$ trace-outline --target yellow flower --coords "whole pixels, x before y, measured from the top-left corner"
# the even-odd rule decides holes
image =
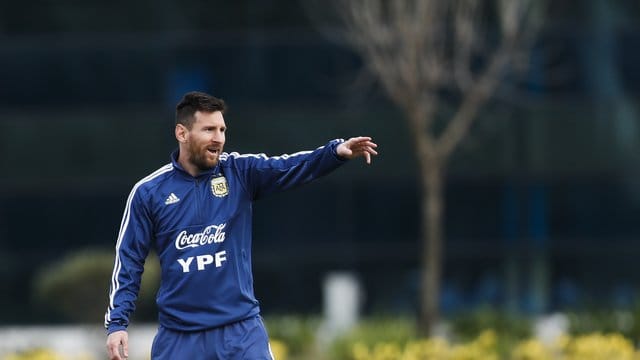
[[[361,342],[356,342],[352,347],[352,356],[354,360],[366,360],[370,359],[370,355],[368,346]]]
[[[362,342],[353,343],[351,350],[352,360],[498,360],[498,339],[496,333],[491,330],[483,331],[474,341],[452,345],[442,338],[431,338],[411,341],[407,342],[404,346],[396,342],[381,342],[368,346]],[[547,346],[537,339],[530,339],[519,342],[510,350],[509,360],[640,360],[640,352],[636,351],[632,342],[619,334],[591,334],[576,337],[560,336],[554,343]]]
[[[497,342],[497,336],[495,332],[491,329],[488,330],[484,330],[478,337],[475,341],[476,344],[482,348],[487,349],[494,348]]]
[[[273,355],[276,360],[286,360],[288,356],[288,349],[286,345],[282,342],[278,340],[271,339],[270,342],[270,347]]]
[[[613,334],[605,335],[596,333],[577,337],[569,343],[567,347],[566,356],[567,360],[606,360],[610,359],[623,360],[633,360],[635,357],[635,350],[633,345],[630,341],[619,334]]]
[[[7,355],[3,360],[63,360],[65,358],[49,349],[38,348],[34,349],[31,349],[20,353]]]
[[[398,344],[382,342],[374,345],[373,354],[374,355],[373,359],[378,360],[397,360],[400,358],[402,353]]]
[[[552,352],[543,345],[540,341],[531,339],[520,342],[516,345],[512,352],[512,360],[553,360],[554,358]]]
[[[449,345],[446,340],[437,337],[423,340],[408,342],[405,347],[401,360],[436,360],[447,359],[449,352]]]

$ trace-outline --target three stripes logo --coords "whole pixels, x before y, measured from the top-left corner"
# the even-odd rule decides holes
[[[175,204],[176,203],[180,201],[180,197],[179,199],[174,193],[171,193],[167,198],[165,201],[165,205]]]

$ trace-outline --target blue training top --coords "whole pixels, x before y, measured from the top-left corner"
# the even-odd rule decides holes
[[[161,268],[161,280],[157,298],[160,326],[179,331],[193,331],[209,329],[238,321],[257,315],[260,310],[254,294],[251,264],[252,224],[252,202],[267,194],[292,188],[329,173],[345,162],[336,153],[336,146],[344,141],[340,139],[314,150],[273,157],[257,154],[222,153],[216,166],[194,178],[177,163],[178,151],[174,151],[171,162],[136,183],[128,197],[117,240],[115,262],[110,288],[108,309],[105,315],[105,325],[108,333],[126,329],[129,323],[129,317],[134,310],[145,260],[151,248],[158,252]]]

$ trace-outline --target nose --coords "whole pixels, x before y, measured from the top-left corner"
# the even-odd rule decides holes
[[[224,132],[220,131],[216,131],[213,133],[212,140],[213,142],[217,142],[220,143],[224,142],[225,138],[225,136]]]

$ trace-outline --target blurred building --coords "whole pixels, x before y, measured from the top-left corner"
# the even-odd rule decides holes
[[[382,155],[368,168],[355,163],[309,186],[267,198],[255,206],[254,263],[256,291],[265,312],[320,312],[322,276],[332,270],[353,270],[362,279],[367,312],[413,312],[416,306],[420,248],[417,173],[404,119],[363,72],[361,61],[351,50],[326,40],[309,21],[303,1],[175,2],[164,0],[151,3],[42,2],[27,6],[14,2],[0,2],[0,291],[0,323],[55,321],[32,306],[32,278],[38,269],[79,248],[113,248],[126,197],[135,181],[166,163],[173,148],[173,107],[186,90],[203,90],[224,98],[229,103],[227,150],[276,154],[317,147],[332,138],[371,133],[380,145]],[[473,135],[455,155],[447,181],[445,273],[442,304],[445,311],[453,312],[486,303],[521,311],[545,311],[586,305],[631,306],[637,301],[639,274],[634,270],[639,256],[640,175],[638,171],[640,67],[640,6],[637,2],[553,1],[544,34],[534,50],[525,80],[508,96],[500,95],[485,109]]]

